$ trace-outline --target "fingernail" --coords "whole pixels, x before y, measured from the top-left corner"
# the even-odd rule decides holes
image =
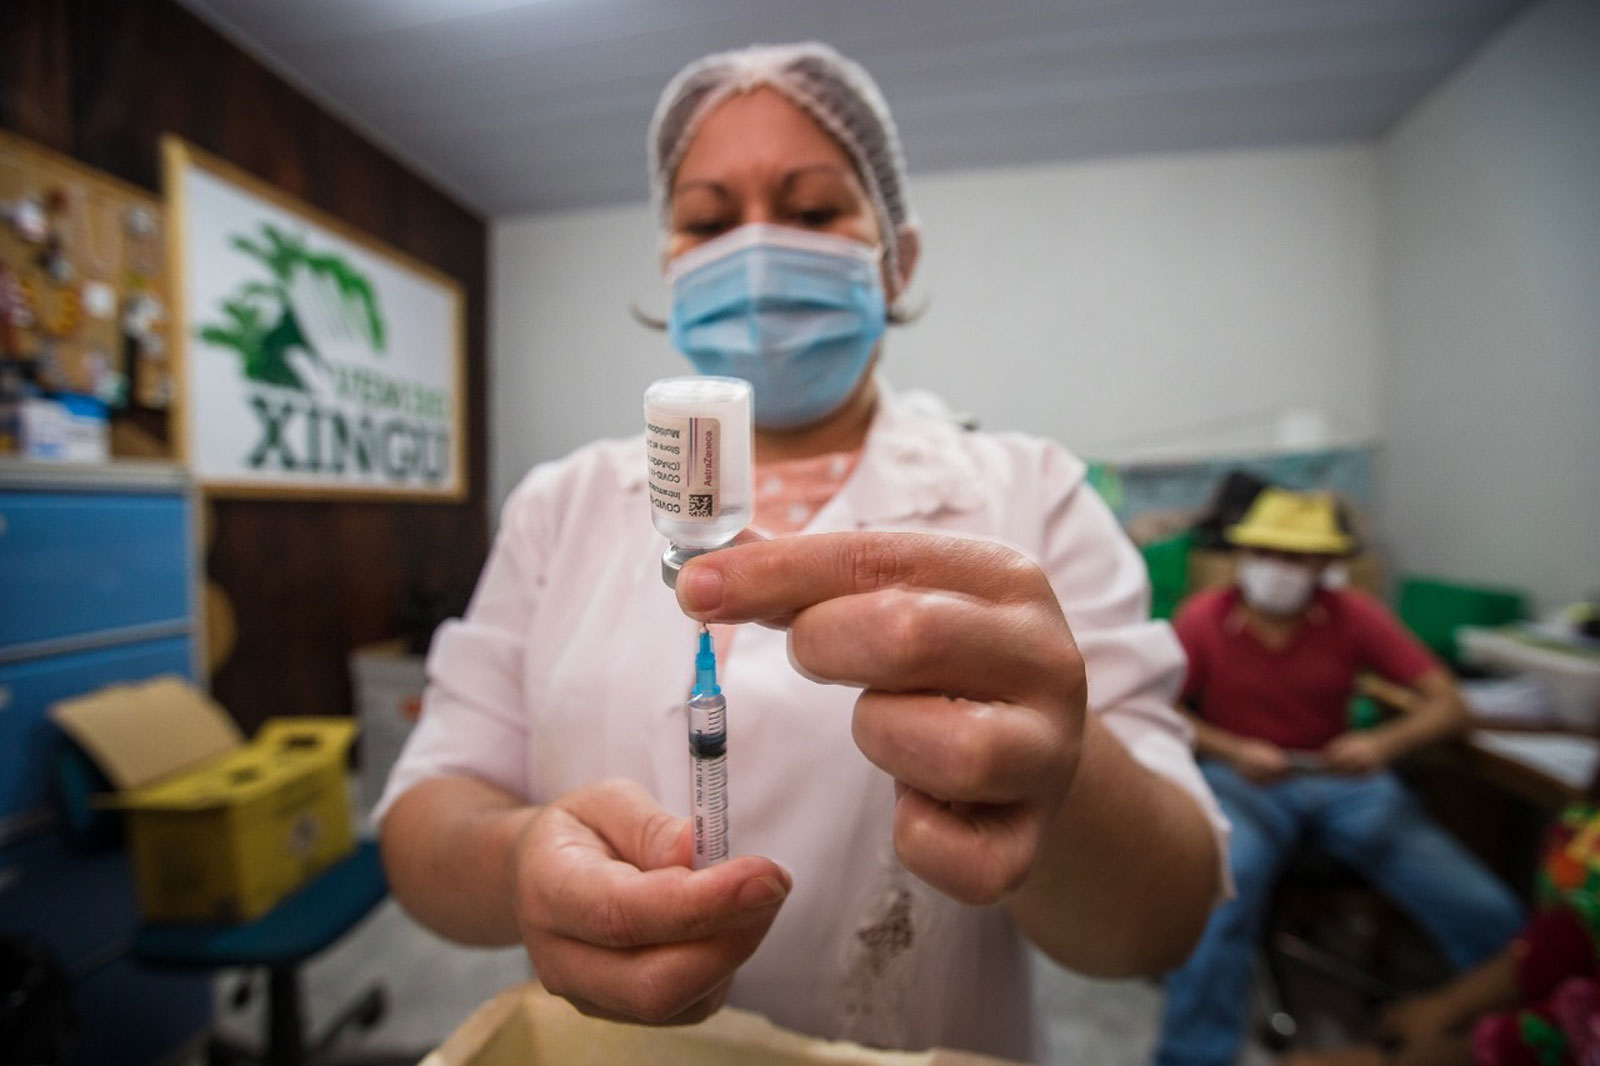
[[[690,566],[680,576],[678,583],[682,603],[686,610],[695,613],[710,613],[720,606],[723,598],[723,580],[719,570],[709,566]]]
[[[785,899],[790,889],[782,882],[773,876],[762,876],[748,881],[741,887],[738,897],[739,904],[748,909],[756,909],[771,906]]]

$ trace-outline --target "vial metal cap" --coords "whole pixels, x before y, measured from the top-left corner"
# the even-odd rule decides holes
[[[661,566],[662,579],[669,588],[675,589],[678,573],[687,561],[697,556],[716,550],[715,548],[696,548],[672,546],[662,555]]]

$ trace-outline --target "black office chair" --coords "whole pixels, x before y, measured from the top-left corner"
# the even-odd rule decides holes
[[[369,1029],[382,1019],[387,1006],[382,986],[369,987],[316,1040],[308,1039],[301,1016],[300,967],[344,936],[388,897],[387,885],[375,842],[363,841],[350,853],[255,920],[237,924],[140,923],[129,950],[134,960],[152,967],[212,972],[232,968],[267,971],[267,1031],[263,1048],[253,1052],[213,1035],[208,1047],[208,1061],[214,1065],[249,1062],[272,1066],[299,1066],[324,1059],[333,1042],[352,1028]],[[63,736],[57,765],[64,835],[77,850],[99,850],[120,845],[120,818],[94,807],[91,797],[112,787],[76,745]],[[247,983],[234,999],[241,1007],[250,994]]]
[[[1371,888],[1356,872],[1326,851],[1304,844],[1298,846],[1275,886],[1258,955],[1260,984],[1265,1007],[1257,1038],[1271,1051],[1285,1051],[1300,1035],[1310,1001],[1298,991],[1293,971],[1314,974],[1316,979],[1336,985],[1350,995],[1368,1018],[1400,992],[1387,952],[1397,929],[1410,921]]]

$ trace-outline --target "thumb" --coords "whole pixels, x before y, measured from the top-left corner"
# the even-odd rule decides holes
[[[652,870],[675,866],[689,866],[692,856],[691,826],[688,819],[678,817],[661,807],[643,787],[631,780],[612,779],[585,786],[563,798],[562,802],[578,820],[603,839],[619,859],[641,870]]]
[[[651,870],[669,867],[692,865],[693,853],[692,824],[689,819],[671,819],[678,825],[674,833],[667,824],[656,831],[650,848],[634,862],[640,870]]]

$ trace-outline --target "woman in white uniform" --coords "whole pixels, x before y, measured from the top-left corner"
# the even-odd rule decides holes
[[[1039,1054],[1025,946],[1030,943],[1065,966],[1100,976],[1160,973],[1185,957],[1221,889],[1221,818],[1192,761],[1186,729],[1170,707],[1185,665],[1169,628],[1149,621],[1143,565],[1071,455],[1045,440],[970,432],[899,402],[873,372],[885,327],[916,266],[918,248],[893,121],[866,72],[824,45],[722,53],[691,64],[666,88],[651,128],[651,170],[673,298],[670,338],[698,372],[744,376],[755,386],[757,526],[772,535],[686,563],[673,593],[660,583],[663,540],[650,523],[641,440],[599,442],[532,471],[507,501],[491,556],[465,618],[444,625],[431,648],[426,708],[377,812],[393,891],[410,912],[442,934],[473,944],[524,943],[543,984],[591,1014],[660,1023],[693,1022],[729,1002],[806,1033],[908,1049],[945,1045],[1023,1059]],[[700,622],[716,631],[728,709],[733,860],[691,872],[684,706]]]

